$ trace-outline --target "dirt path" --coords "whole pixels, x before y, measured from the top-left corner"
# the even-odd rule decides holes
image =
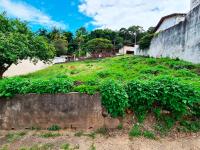
[[[39,147],[47,145],[39,150],[49,150],[51,149],[56,150],[60,150],[63,144],[68,145],[69,143],[71,149],[66,150],[72,150],[76,149],[83,150],[200,150],[200,133],[187,136],[174,138],[170,137],[165,138],[156,140],[151,140],[143,138],[137,138],[129,139],[128,134],[118,134],[118,133],[111,135],[95,135],[95,139],[89,132],[87,135],[75,136],[75,132],[59,131],[61,132],[38,131],[23,131],[26,135],[19,136],[22,131],[13,132],[9,132],[10,134],[8,135],[8,131],[1,131],[0,134],[1,135],[0,139],[0,143],[2,147],[6,148],[6,143],[7,145],[7,150],[20,150],[20,148],[25,147],[29,148],[37,145]],[[49,137],[44,138],[42,135],[46,135],[51,132],[53,135],[60,134],[54,137],[55,138]],[[37,150],[36,148],[32,150]]]

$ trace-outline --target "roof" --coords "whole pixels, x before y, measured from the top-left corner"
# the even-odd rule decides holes
[[[154,32],[156,32],[163,22],[165,20],[169,18],[171,18],[177,16],[183,16],[183,17],[187,15],[184,13],[174,13],[163,17],[162,17],[157,25],[154,30]]]

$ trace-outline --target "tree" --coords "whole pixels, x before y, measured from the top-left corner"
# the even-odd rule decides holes
[[[101,38],[95,38],[97,39],[93,39],[87,42],[86,47],[91,54],[100,53],[104,53],[111,52],[113,48],[113,45],[110,40],[105,39]]]
[[[77,43],[78,47],[78,55],[80,56],[82,49],[83,51],[83,46],[84,48],[86,41],[87,43],[88,37],[88,33],[85,27],[83,27],[79,28],[76,32],[75,43]]]
[[[53,41],[53,44],[56,50],[56,54],[57,56],[66,55],[68,50],[68,44],[67,40],[63,39],[59,38],[61,39],[57,39]]]
[[[48,42],[45,38],[36,34],[32,33],[30,29],[27,26],[27,24],[17,19],[12,19],[8,18],[5,14],[0,14],[0,25],[1,23],[0,30],[0,77],[2,78],[4,72],[13,64],[17,64],[21,60],[25,59],[29,59],[36,62],[39,60],[44,61],[42,62],[47,62],[54,57],[55,53],[55,51],[54,47],[50,44]]]
[[[151,45],[151,41],[154,36],[154,34],[148,34],[146,35],[140,39],[139,44],[139,48],[143,50],[149,49],[150,45]]]

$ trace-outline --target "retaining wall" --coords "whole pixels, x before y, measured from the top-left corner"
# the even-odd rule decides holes
[[[102,108],[99,94],[91,95],[76,93],[71,93],[67,94],[59,94],[53,95],[49,94],[39,95],[35,94],[23,95],[18,95],[10,99],[6,99],[0,98],[0,129],[8,129],[6,130],[15,129],[28,129],[34,127],[45,129],[55,124],[58,125],[64,129],[95,129],[103,127],[105,125],[112,125],[113,121],[116,122],[116,119],[107,118],[103,118],[102,113],[103,109]]]

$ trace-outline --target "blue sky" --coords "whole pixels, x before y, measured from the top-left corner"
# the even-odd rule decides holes
[[[182,12],[180,13],[188,12],[190,7],[190,0],[0,0],[0,11],[7,11],[8,16],[18,18],[25,20],[29,22],[33,30],[36,30],[41,27],[49,28],[49,29],[55,26],[62,29],[69,30],[73,32],[82,26],[86,26],[89,31],[96,28],[110,28],[116,30],[122,27],[128,27],[132,25],[138,25],[142,26],[146,29],[151,26],[155,26],[161,17],[168,14]]]

